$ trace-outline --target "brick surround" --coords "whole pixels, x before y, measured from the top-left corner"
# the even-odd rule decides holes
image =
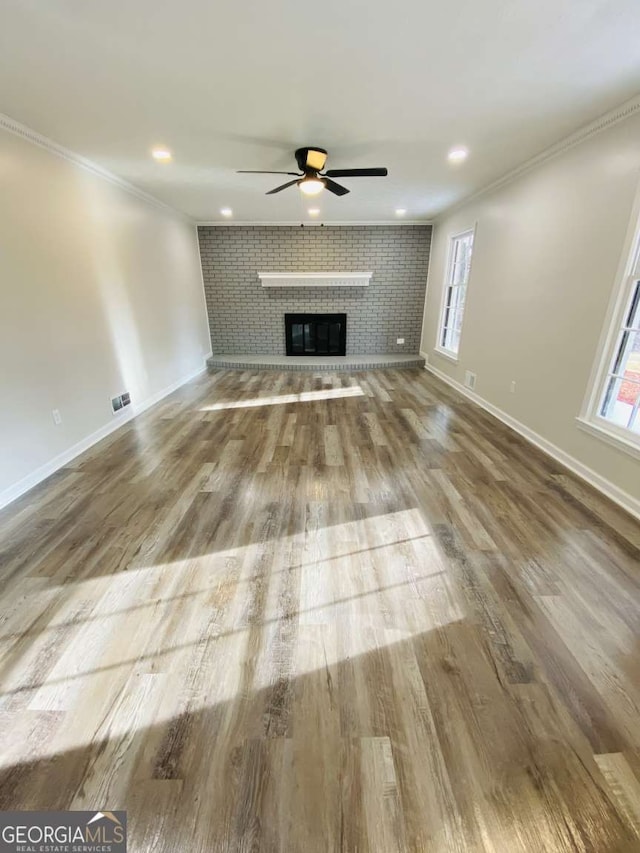
[[[285,355],[284,312],[348,313],[347,355],[418,353],[429,258],[431,225],[402,226],[321,226],[304,227],[245,226],[231,227],[200,226],[198,230],[213,353]],[[374,273],[369,287],[262,288],[257,272],[369,271]],[[405,337],[405,345],[396,344],[397,337]]]

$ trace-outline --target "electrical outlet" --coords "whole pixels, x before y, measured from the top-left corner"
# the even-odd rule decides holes
[[[405,339],[403,338],[397,338],[397,343],[398,345],[402,345],[405,343]]]
[[[516,391],[516,381],[514,380],[512,380],[510,384],[510,393],[515,393]]]
[[[475,388],[476,380],[476,374],[468,370],[465,371],[464,384],[466,387],[472,390]]]
[[[52,417],[55,425],[61,425],[62,421],[62,417],[60,412],[58,409],[54,409],[53,411],[52,409]]]

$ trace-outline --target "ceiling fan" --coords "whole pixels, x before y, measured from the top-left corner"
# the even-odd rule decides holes
[[[327,151],[317,147],[305,147],[295,150],[295,156],[300,172],[247,170],[238,170],[238,173],[263,174],[277,174],[292,175],[296,178],[267,192],[268,195],[277,193],[297,183],[301,191],[307,195],[315,195],[326,189],[338,196],[346,195],[350,190],[331,179],[337,177],[362,177],[387,176],[388,172],[386,168],[375,168],[337,169],[322,171],[327,159]]]

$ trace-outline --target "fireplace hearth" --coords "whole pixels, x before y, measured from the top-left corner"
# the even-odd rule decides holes
[[[332,314],[315,314],[285,313],[286,356],[346,356],[346,313]]]

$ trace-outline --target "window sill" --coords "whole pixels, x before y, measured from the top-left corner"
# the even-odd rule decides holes
[[[600,439],[621,451],[637,459],[640,459],[640,441],[637,442],[632,439],[627,439],[593,421],[577,416],[576,421],[578,428]]]
[[[442,349],[436,346],[433,351],[436,355],[440,356],[454,363],[458,363],[458,357],[455,353]]]

